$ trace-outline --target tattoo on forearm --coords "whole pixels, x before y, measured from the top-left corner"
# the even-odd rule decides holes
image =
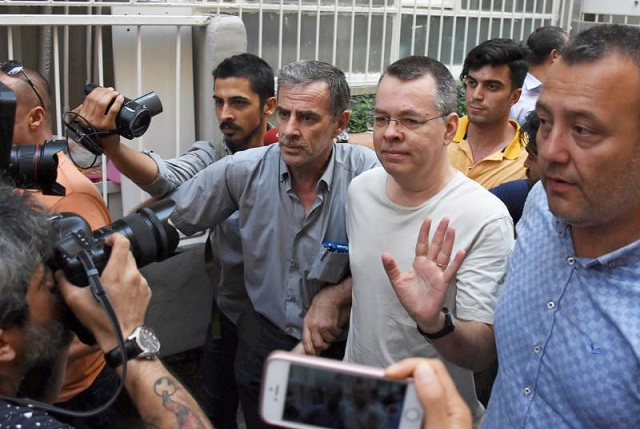
[[[179,402],[176,401],[171,397],[175,395],[179,388],[176,382],[167,377],[161,377],[154,383],[154,391],[156,395],[162,398],[162,404],[164,408],[173,413],[176,417],[178,425],[177,427],[181,429],[194,429],[205,428],[205,426],[195,413],[187,406]]]

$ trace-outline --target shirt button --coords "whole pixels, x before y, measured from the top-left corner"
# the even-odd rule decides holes
[[[289,296],[287,299],[287,301],[291,302],[295,302],[295,297],[293,296]]]
[[[286,330],[288,334],[293,334],[293,330],[294,332],[293,328],[287,328],[287,330]]]
[[[616,265],[615,261],[610,261],[607,265],[609,266],[607,267],[614,268]]]
[[[469,165],[467,168],[469,169],[467,170],[472,170],[473,169],[473,165]]]
[[[298,263],[295,261],[291,261],[290,266],[291,269],[297,269],[298,267]]]
[[[538,345],[537,345],[533,347],[533,350],[535,354],[540,354],[542,350],[542,347]]]
[[[556,304],[555,303],[554,301],[551,301],[547,302],[547,305],[548,309],[554,309]]]
[[[570,256],[570,257],[567,258],[567,263],[571,266],[575,265],[576,261],[576,259],[575,258]]]
[[[529,395],[531,394],[531,389],[530,387],[526,387],[523,389],[523,393],[528,396]]]

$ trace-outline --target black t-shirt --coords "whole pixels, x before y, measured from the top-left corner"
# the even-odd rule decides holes
[[[46,413],[35,408],[31,408],[0,400],[0,422],[2,429],[8,428],[13,429],[74,429],[70,426],[60,422]]]

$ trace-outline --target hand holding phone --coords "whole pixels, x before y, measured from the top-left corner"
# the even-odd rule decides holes
[[[266,361],[263,377],[260,411],[261,415],[266,422],[283,427],[309,429],[315,428],[346,429],[418,429],[422,427],[423,410],[418,399],[413,382],[409,379],[392,379],[385,376],[384,369],[370,367],[310,356],[305,356],[287,352],[273,352]]]
[[[433,428],[452,429],[469,429],[473,426],[470,410],[458,392],[446,368],[442,362],[436,359],[410,358],[399,362],[387,368],[385,375],[394,378],[413,378],[419,400],[423,408],[429,410],[425,417],[424,428],[429,429]]]

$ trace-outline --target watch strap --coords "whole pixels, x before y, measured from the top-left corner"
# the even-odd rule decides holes
[[[122,365],[124,361],[120,347],[116,346],[115,348],[105,354],[105,360],[107,364],[110,367],[114,369]],[[139,347],[135,339],[129,338],[124,341],[126,361],[128,361],[136,357],[142,352]]]
[[[445,323],[442,329],[434,333],[427,333],[422,330],[418,324],[417,329],[420,334],[429,342],[433,340],[441,338],[449,334],[455,330],[455,326],[452,319],[451,313],[447,307],[443,307],[442,311],[445,317]]]

